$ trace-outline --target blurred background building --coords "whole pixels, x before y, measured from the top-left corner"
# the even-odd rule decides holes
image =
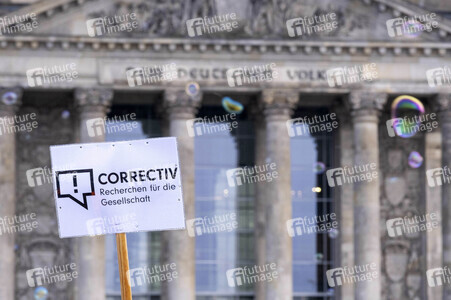
[[[129,140],[165,136],[178,136],[187,219],[236,212],[239,228],[230,232],[189,236],[186,231],[172,232],[128,233],[130,267],[175,262],[180,277],[175,281],[133,287],[134,299],[409,299],[450,299],[449,286],[429,287],[425,270],[451,264],[451,224],[449,220],[451,190],[447,185],[431,187],[427,184],[426,170],[449,165],[451,157],[450,81],[442,73],[427,78],[428,70],[445,68],[450,64],[451,2],[440,0],[417,0],[253,1],[191,0],[165,1],[51,0],[47,1],[3,0],[1,4],[0,69],[1,117],[11,117],[36,113],[37,129],[0,134],[0,217],[36,213],[39,226],[35,231],[0,235],[0,299],[32,299],[36,290],[27,284],[26,269],[77,262],[79,278],[73,281],[47,285],[48,299],[120,299],[120,289],[114,236],[59,239],[52,187],[49,181],[31,186],[26,175],[29,169],[51,168],[49,146],[68,143]],[[440,127],[430,132],[418,132],[413,137],[390,136],[385,122],[393,117],[392,103],[399,95],[410,95],[420,100],[425,114],[438,113]],[[237,115],[238,126],[230,131],[190,135],[185,122],[197,118],[227,115],[221,102],[225,96],[244,105]],[[444,222],[437,229],[392,238],[388,236],[386,225],[388,219],[436,212]],[[326,279],[326,270],[342,266],[362,265],[375,262],[380,275],[379,280],[330,288]],[[226,271],[237,267],[277,263],[279,280],[235,287],[228,286]],[[326,169],[375,163],[379,176],[371,182],[330,187],[327,182]],[[276,163],[279,176],[274,181],[230,186],[226,174],[228,169],[272,163]],[[287,231],[287,220],[313,216],[336,213],[339,226],[337,230],[290,237]],[[120,116],[136,113],[137,128],[117,132],[106,127],[105,134],[91,136],[86,121],[95,118]],[[272,80],[249,83],[230,82],[227,69],[275,64],[277,73]],[[126,75],[132,69],[173,64],[178,78],[143,84]],[[236,14],[237,27],[229,31],[207,33],[189,23],[191,19]],[[308,125],[294,126],[290,135],[289,119],[336,114],[338,126],[332,130],[310,132]],[[288,21],[298,17],[330,16],[335,28],[306,32]],[[357,68],[371,63],[377,76],[370,80],[354,81],[342,74],[331,78],[326,71],[336,68]],[[427,15],[434,17],[439,25],[428,32],[421,29],[421,20],[397,27],[392,19]],[[60,72],[71,63],[78,76],[48,82],[44,73]],[[127,16],[138,24],[129,31],[126,26],[113,32],[104,28],[129,22],[114,16]],[[415,150],[425,161],[417,167],[408,156]],[[190,81],[201,86],[198,94],[185,90]],[[92,19],[115,20],[101,29]],[[418,29],[404,35],[405,26]]]

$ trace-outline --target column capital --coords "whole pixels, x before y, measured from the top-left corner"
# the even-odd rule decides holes
[[[0,111],[4,112],[5,113],[10,113],[14,114],[19,108],[22,103],[22,98],[23,92],[22,88],[18,87],[0,87]]]
[[[451,110],[451,93],[439,93],[441,94],[437,94],[434,98],[434,109],[439,112],[447,111]]]
[[[293,90],[280,90],[268,89],[262,91],[261,98],[261,104],[263,112],[266,117],[275,116],[290,117],[299,99],[299,95],[297,91]]]
[[[354,91],[349,94],[348,103],[350,107],[352,116],[355,118],[360,118],[362,117],[367,118],[371,118],[376,121],[387,100],[387,94],[383,93],[372,92],[366,91]]]
[[[352,124],[351,119],[351,110],[349,102],[344,99],[340,99],[339,101],[334,103],[331,107],[331,112],[336,114],[339,120],[339,123],[342,124],[350,125]]]
[[[102,112],[107,113],[112,102],[113,94],[113,90],[108,88],[77,88],[74,93],[76,105],[80,110],[84,110]]]
[[[438,93],[434,98],[432,104],[433,110],[439,114],[440,121],[444,123],[451,123],[451,93]]]
[[[263,106],[259,101],[251,103],[252,104],[248,106],[249,117],[250,119],[251,120],[255,122],[260,122],[264,121],[264,117]]]
[[[202,93],[200,93],[194,97],[189,96],[184,89],[169,88],[164,91],[163,111],[166,111],[168,117],[173,118],[185,118],[189,119],[195,116],[200,105],[202,97]]]

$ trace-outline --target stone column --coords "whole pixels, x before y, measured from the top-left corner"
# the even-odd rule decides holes
[[[378,178],[373,178],[372,182],[364,181],[354,183],[354,213],[355,265],[362,266],[376,263],[376,271],[379,275],[379,280],[357,282],[355,285],[355,299],[364,299],[373,300],[380,299],[381,295],[381,285],[380,281],[381,271],[381,247],[380,224],[380,190],[379,181],[381,174],[379,168],[379,146],[378,137],[379,115],[382,108],[386,101],[386,95],[362,91],[356,91],[351,93],[350,100],[354,130],[354,165],[359,166],[369,165],[375,163],[377,167]]]
[[[436,99],[437,108],[439,112],[439,122],[442,134],[442,163],[441,168],[446,167],[451,168],[451,94],[439,94]],[[445,182],[442,187],[442,208],[443,252],[443,266],[451,267],[451,203],[450,205],[451,197],[451,185]],[[451,299],[451,285],[447,284],[443,284],[443,299],[447,300]]]
[[[260,266],[266,264],[266,238],[265,234],[266,220],[266,204],[265,202],[267,199],[265,190],[266,186],[266,182],[256,182],[255,187],[254,216],[255,263]],[[254,118],[255,146],[255,164],[260,166],[266,164],[266,125],[263,113],[258,107],[254,106],[253,108],[252,115]],[[254,284],[255,299],[265,299],[265,282],[261,281]]]
[[[442,253],[443,246],[442,239],[441,217],[442,205],[442,193],[440,188],[430,187],[425,179],[425,185],[426,197],[425,204],[426,214],[434,213],[439,215],[439,227],[429,232],[426,232],[426,269],[438,268],[443,266]],[[425,144],[425,155],[424,160],[425,164],[424,169],[426,170],[438,168],[442,168],[442,152],[441,148],[442,144],[442,139],[440,129],[439,127],[438,129],[428,133],[426,133]],[[431,287],[427,286],[427,300],[441,300],[443,297],[442,286]]]
[[[265,296],[265,300],[280,299],[292,299],[293,286],[292,283],[292,240],[287,231],[286,226],[286,222],[292,218],[290,146],[290,138],[288,134],[286,122],[290,119],[293,109],[298,100],[298,94],[290,91],[274,90],[264,90],[262,96],[262,103],[264,110],[266,125],[266,163],[275,163],[278,174],[278,178],[266,183],[265,193],[266,213],[265,227],[266,239],[266,264],[276,263],[279,278],[270,282],[265,282],[266,287]]]
[[[335,267],[344,266],[354,266],[354,216],[353,185],[348,184],[341,186],[339,191],[335,195],[339,197],[340,201],[340,206],[338,207],[339,225],[339,253],[340,257],[339,262]],[[334,108],[338,116],[339,126],[338,130],[339,140],[336,148],[338,153],[339,163],[340,166],[347,166],[351,167],[354,163],[354,151],[353,134],[354,136],[349,110],[341,103]],[[353,300],[354,298],[354,284],[350,283],[340,287],[340,299]]]
[[[13,127],[8,121],[5,125],[0,126],[0,190],[2,197],[0,208],[0,216],[5,217],[14,218],[16,206],[16,139]],[[14,234],[5,233],[0,236],[0,276],[1,280],[0,289],[0,299],[15,299],[15,261],[16,263],[14,248],[15,242],[15,238]],[[13,119],[21,103],[22,94],[22,90],[18,88],[5,89],[0,89],[0,118],[9,120]]]
[[[185,218],[186,220],[195,218],[194,152],[194,138],[188,133],[187,120],[194,119],[201,99],[200,95],[194,98],[189,97],[183,89],[169,89],[165,91],[164,107],[166,110],[166,116],[169,136],[177,137],[178,150],[180,163],[180,169],[182,181]],[[162,252],[164,264],[169,263],[175,263],[179,277],[171,282],[167,281],[162,281],[161,295],[162,299],[173,300],[183,299],[190,300],[195,300],[195,239],[189,236],[185,230],[178,230],[176,231],[167,231],[163,232],[163,247]]]
[[[77,265],[78,277],[75,281],[75,299],[80,300],[98,300],[105,299],[105,240],[104,236],[98,236],[94,237],[84,237],[74,238],[74,249],[75,261]],[[91,89],[77,89],[75,92],[75,100],[79,113],[79,130],[80,135],[79,140],[81,143],[102,142],[105,140],[105,132],[100,130],[94,126],[92,119],[104,119],[108,111],[112,101],[113,91],[109,89],[103,89],[93,88]]]

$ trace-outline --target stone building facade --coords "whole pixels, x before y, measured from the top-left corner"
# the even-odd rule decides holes
[[[0,114],[1,118],[37,114],[38,127],[33,130],[0,135],[0,185],[3,197],[0,207],[0,216],[23,215],[32,212],[37,214],[39,226],[35,231],[0,235],[0,299],[30,299],[35,291],[27,284],[26,271],[39,266],[76,262],[79,275],[76,280],[48,286],[49,299],[118,299],[117,289],[106,283],[111,275],[106,258],[109,252],[107,237],[59,239],[51,184],[33,187],[27,183],[27,170],[50,165],[49,145],[104,141],[106,136],[91,137],[86,126],[87,120],[104,117],[126,106],[134,106],[137,113],[145,106],[152,106],[152,119],[160,123],[161,131],[148,136],[177,136],[181,163],[186,219],[196,217],[198,178],[195,171],[196,139],[188,134],[186,122],[195,118],[204,108],[220,106],[219,97],[230,95],[245,105],[246,119],[253,127],[252,157],[256,166],[272,161],[278,166],[279,176],[277,180],[254,186],[251,255],[255,264],[277,263],[280,279],[255,284],[254,288],[241,293],[220,290],[200,293],[196,275],[196,241],[183,231],[161,233],[160,256],[156,260],[178,264],[178,280],[162,283],[159,293],[143,293],[140,299],[160,296],[164,299],[269,299],[372,299],[451,299],[451,285],[429,287],[426,270],[451,265],[450,185],[431,187],[427,183],[425,170],[451,165],[451,81],[428,82],[427,71],[450,65],[451,5],[445,1],[395,1],[373,0],[305,1],[223,1],[219,0],[151,1],[64,0],[56,1],[2,1],[2,18],[35,14],[37,25],[33,29],[13,32],[3,25],[0,40],[0,92],[2,99]],[[371,182],[350,184],[328,190],[339,222],[339,235],[328,247],[330,254],[329,267],[375,264],[380,277],[376,280],[313,291],[297,291],[292,259],[303,249],[287,234],[286,221],[293,217],[293,174],[290,170],[294,158],[286,123],[311,108],[324,109],[337,115],[339,126],[330,136],[333,141],[328,168],[376,163],[379,176]],[[399,95],[411,95],[421,100],[428,113],[438,113],[439,128],[408,139],[388,136],[386,123],[390,118],[390,104]],[[395,238],[389,238],[385,224],[388,219],[434,212],[440,215],[440,227],[434,230]],[[186,23],[195,17],[236,14],[238,27],[232,30],[190,37]],[[429,32],[413,35],[390,36],[387,20],[435,14],[438,26]],[[175,64],[177,79],[149,84],[131,84],[126,72],[138,67]],[[335,30],[292,36],[286,24],[293,18],[329,15],[335,14]],[[89,35],[88,20],[125,15],[135,13],[137,26],[130,31]],[[276,65],[277,77],[248,84],[230,83],[227,73],[231,68]],[[330,82],[327,71],[336,68],[353,68],[372,63],[377,77],[370,81]],[[26,75],[31,69],[73,64],[78,78],[47,83]],[[424,165],[413,170],[405,162],[412,148],[424,154]],[[200,94],[191,98],[185,90],[187,82],[198,82]],[[326,281],[324,272],[320,270],[317,285]]]

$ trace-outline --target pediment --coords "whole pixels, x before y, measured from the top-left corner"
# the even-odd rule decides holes
[[[101,17],[115,27],[109,32],[99,33],[93,38],[176,38],[220,40],[243,40],[241,39],[300,41],[360,41],[396,43],[405,42],[431,42],[450,41],[451,21],[442,12],[434,15],[439,27],[430,32],[419,29],[417,34],[404,34],[394,37],[390,36],[387,21],[392,19],[435,14],[424,7],[419,5],[423,2],[418,0],[398,1],[376,0],[337,0],[332,2],[328,0],[313,0],[291,1],[287,0],[269,1],[238,0],[234,1],[212,0],[167,1],[157,0],[143,1],[81,0],[48,0],[26,5],[3,16],[11,19],[18,15],[36,14],[37,27],[31,30],[19,31],[12,34],[5,32],[4,36],[89,37],[89,25],[89,21]],[[188,20],[206,16],[231,16],[234,13],[236,17],[237,26],[230,31],[226,30],[209,34],[202,34],[193,38],[189,36],[186,24]],[[310,32],[299,30],[296,34],[290,33],[288,21],[301,18],[315,26]],[[438,7],[444,10],[449,9],[444,4]],[[134,28],[127,28],[132,21]],[[123,19],[127,19],[124,26]]]

